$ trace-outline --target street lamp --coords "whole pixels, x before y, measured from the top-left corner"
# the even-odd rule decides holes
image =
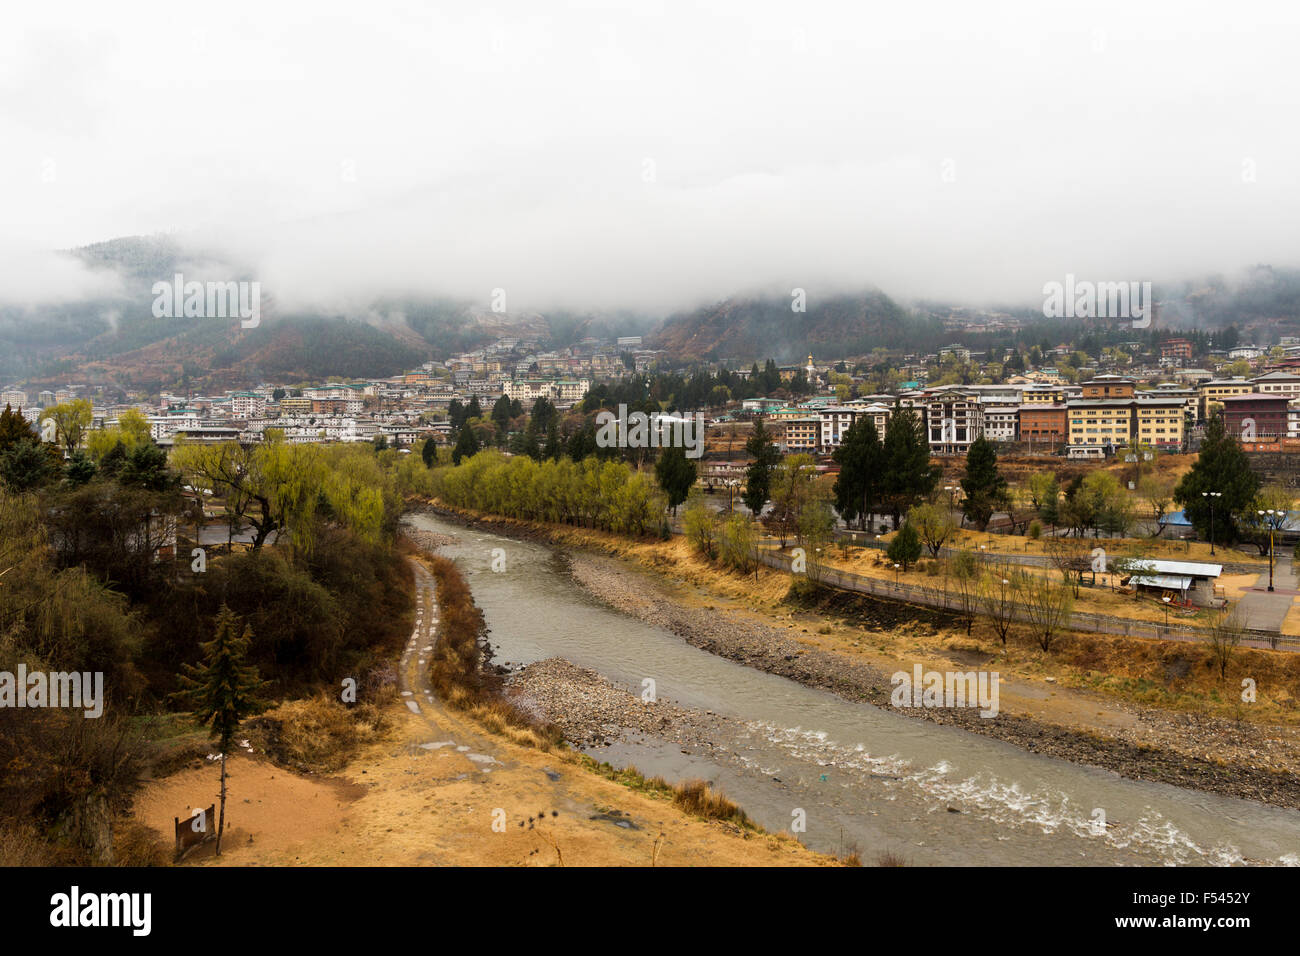
[[[1258,511],[1258,515],[1263,519],[1266,515],[1269,528],[1269,583],[1266,591],[1274,592],[1273,576],[1275,516],[1283,515],[1285,513],[1279,510],[1269,509]]]
[[[1166,631],[1168,628],[1168,622],[1169,606],[1171,599],[1171,595],[1164,595],[1162,599],[1165,609],[1165,623]]]
[[[1210,532],[1211,556],[1215,556],[1214,514],[1214,504],[1216,499],[1222,496],[1222,493],[1216,492],[1202,492],[1202,496],[1207,499],[1210,511]]]
[[[896,578],[896,590],[898,589],[899,583],[899,573],[901,565],[895,562],[893,566],[894,567]]]

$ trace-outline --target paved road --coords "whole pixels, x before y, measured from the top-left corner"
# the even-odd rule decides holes
[[[1267,592],[1268,578],[1267,568],[1260,576],[1256,587],[1245,591],[1237,603],[1245,618],[1248,626],[1261,629],[1280,630],[1286,616],[1300,587],[1293,565],[1294,551],[1284,552],[1279,549],[1274,568],[1273,580],[1275,592]]]

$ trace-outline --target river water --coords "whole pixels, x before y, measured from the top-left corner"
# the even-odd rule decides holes
[[[469,529],[423,514],[410,519],[420,528],[457,537],[459,544],[442,549],[464,572],[487,619],[498,660],[524,664],[556,655],[590,668],[639,695],[645,679],[653,679],[658,698],[732,717],[743,729],[725,732],[711,752],[690,752],[650,736],[586,751],[594,757],[675,780],[701,776],[722,789],[763,827],[776,832],[804,820],[803,842],[828,853],[855,845],[868,865],[884,850],[899,854],[911,865],[1300,865],[1300,812],[1154,783],[1127,780],[1111,772],[1038,755],[989,738],[837,697],[721,658],[691,646],[676,635],[607,607],[578,587],[553,548]],[[492,571],[494,557],[504,557],[505,571]]]

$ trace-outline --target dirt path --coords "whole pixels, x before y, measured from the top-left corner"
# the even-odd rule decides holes
[[[255,753],[232,756],[226,837],[221,858],[214,858],[210,844],[194,852],[183,865],[556,865],[673,866],[832,865],[835,861],[807,850],[789,837],[758,834],[687,815],[662,798],[642,793],[588,772],[565,752],[545,753],[490,735],[461,714],[446,709],[430,692],[424,675],[438,620],[432,575],[417,565],[418,619],[402,659],[399,681],[402,703],[391,705],[396,728],[384,742],[368,746],[338,775],[299,775],[277,767]],[[218,785],[215,765],[186,769],[149,785],[136,802],[135,814],[171,842],[174,817],[212,801]]]

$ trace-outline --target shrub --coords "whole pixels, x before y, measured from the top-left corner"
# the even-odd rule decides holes
[[[915,528],[909,523],[905,523],[890,543],[886,553],[889,559],[893,562],[901,565],[904,571],[921,558],[922,546],[920,538]]]

